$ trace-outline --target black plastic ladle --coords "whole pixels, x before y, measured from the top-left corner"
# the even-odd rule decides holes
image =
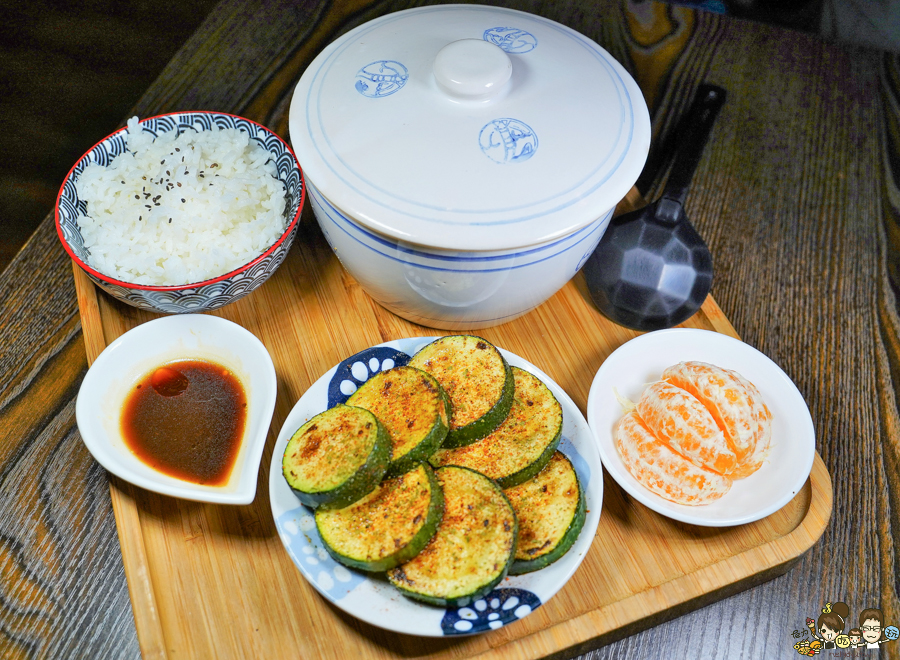
[[[633,329],[648,331],[669,328],[686,320],[701,307],[711,287],[713,272],[712,259],[707,245],[691,224],[683,208],[689,186],[718,113],[727,96],[724,89],[711,85],[701,85],[688,112],[677,127],[678,137],[675,161],[661,199],[643,208],[613,219],[584,268],[587,285],[593,300],[603,314],[615,322]]]

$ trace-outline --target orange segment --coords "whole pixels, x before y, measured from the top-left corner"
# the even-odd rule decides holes
[[[737,373],[708,363],[692,361],[679,363],[666,369],[661,378],[675,386],[687,391],[700,401],[708,410],[724,434],[729,446],[734,452],[739,463],[755,450],[759,426],[757,418],[758,402],[762,402],[757,390]]]
[[[657,381],[646,388],[637,404],[637,412],[653,435],[696,465],[710,469],[721,474],[730,474],[738,465],[737,457],[712,415],[700,401],[688,392],[665,381]]]
[[[745,381],[747,387],[754,395],[755,402],[754,411],[754,416],[757,426],[756,436],[757,440],[754,451],[743,460],[732,474],[733,478],[744,478],[757,471],[768,457],[771,448],[772,434],[772,415],[755,386],[750,381]]]
[[[614,435],[617,448],[624,464],[635,479],[644,486],[661,497],[676,503],[690,505],[706,504],[720,498],[730,489],[732,482],[729,478],[695,465],[687,459],[656,439],[649,429],[644,425],[636,412],[632,411],[624,415],[615,428]]]

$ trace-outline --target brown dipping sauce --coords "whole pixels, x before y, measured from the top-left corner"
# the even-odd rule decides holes
[[[165,364],[145,375],[126,398],[121,419],[121,430],[127,445],[138,458],[151,467],[170,476],[198,484],[217,486],[227,483],[239,451],[246,421],[247,399],[242,385],[232,372],[224,366],[203,360],[184,360]]]

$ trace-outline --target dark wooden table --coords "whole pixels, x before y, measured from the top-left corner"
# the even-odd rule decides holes
[[[604,1],[543,3],[522,1],[498,3],[541,14],[575,28],[600,43],[632,72],[647,97],[654,123],[654,148],[639,187],[652,198],[666,179],[664,149],[672,126],[704,80],[726,87],[730,95],[692,185],[687,211],[710,245],[717,269],[712,293],[743,339],[771,357],[792,377],[807,400],[816,426],[817,448],[834,480],[834,512],[824,536],[788,574],[668,622],[648,621],[646,629],[586,655],[590,658],[795,658],[793,633],[831,601],[846,601],[853,616],[867,606],[885,610],[885,625],[900,623],[900,418],[896,384],[900,378],[900,323],[895,282],[900,281],[900,64],[895,56],[823,42],[800,33],[649,2]],[[0,279],[0,658],[115,658],[140,656],[105,473],[82,445],[74,420],[74,401],[87,365],[70,266],[49,216]],[[379,2],[222,1],[133,110],[142,116],[181,109],[213,109],[245,115],[287,136],[287,109],[295,81],[318,51],[343,31],[381,14],[420,3]],[[882,657],[898,657],[899,642],[883,646]]]

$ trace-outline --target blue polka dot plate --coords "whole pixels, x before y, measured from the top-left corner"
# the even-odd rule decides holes
[[[435,338],[420,337],[394,340],[364,350],[342,361],[317,380],[297,402],[282,426],[274,450],[269,475],[269,490],[273,516],[282,542],[298,569],[321,595],[340,609],[370,624],[395,632],[428,637],[470,635],[500,628],[528,615],[558,592],[577,570],[589,550],[599,521],[603,490],[603,480],[599,452],[585,418],[571,399],[552,379],[531,363],[501,348],[502,353],[509,363],[533,373],[545,383],[562,405],[564,418],[563,435],[559,448],[572,461],[585,492],[587,514],[584,528],[575,544],[564,557],[548,567],[529,574],[508,577],[489,594],[466,607],[442,608],[419,603],[402,596],[381,576],[348,569],[332,559],[323,546],[316,530],[312,510],[301,505],[281,474],[281,460],[288,440],[301,425],[320,412],[347,399],[360,384],[379,371],[405,364],[415,352]]]

